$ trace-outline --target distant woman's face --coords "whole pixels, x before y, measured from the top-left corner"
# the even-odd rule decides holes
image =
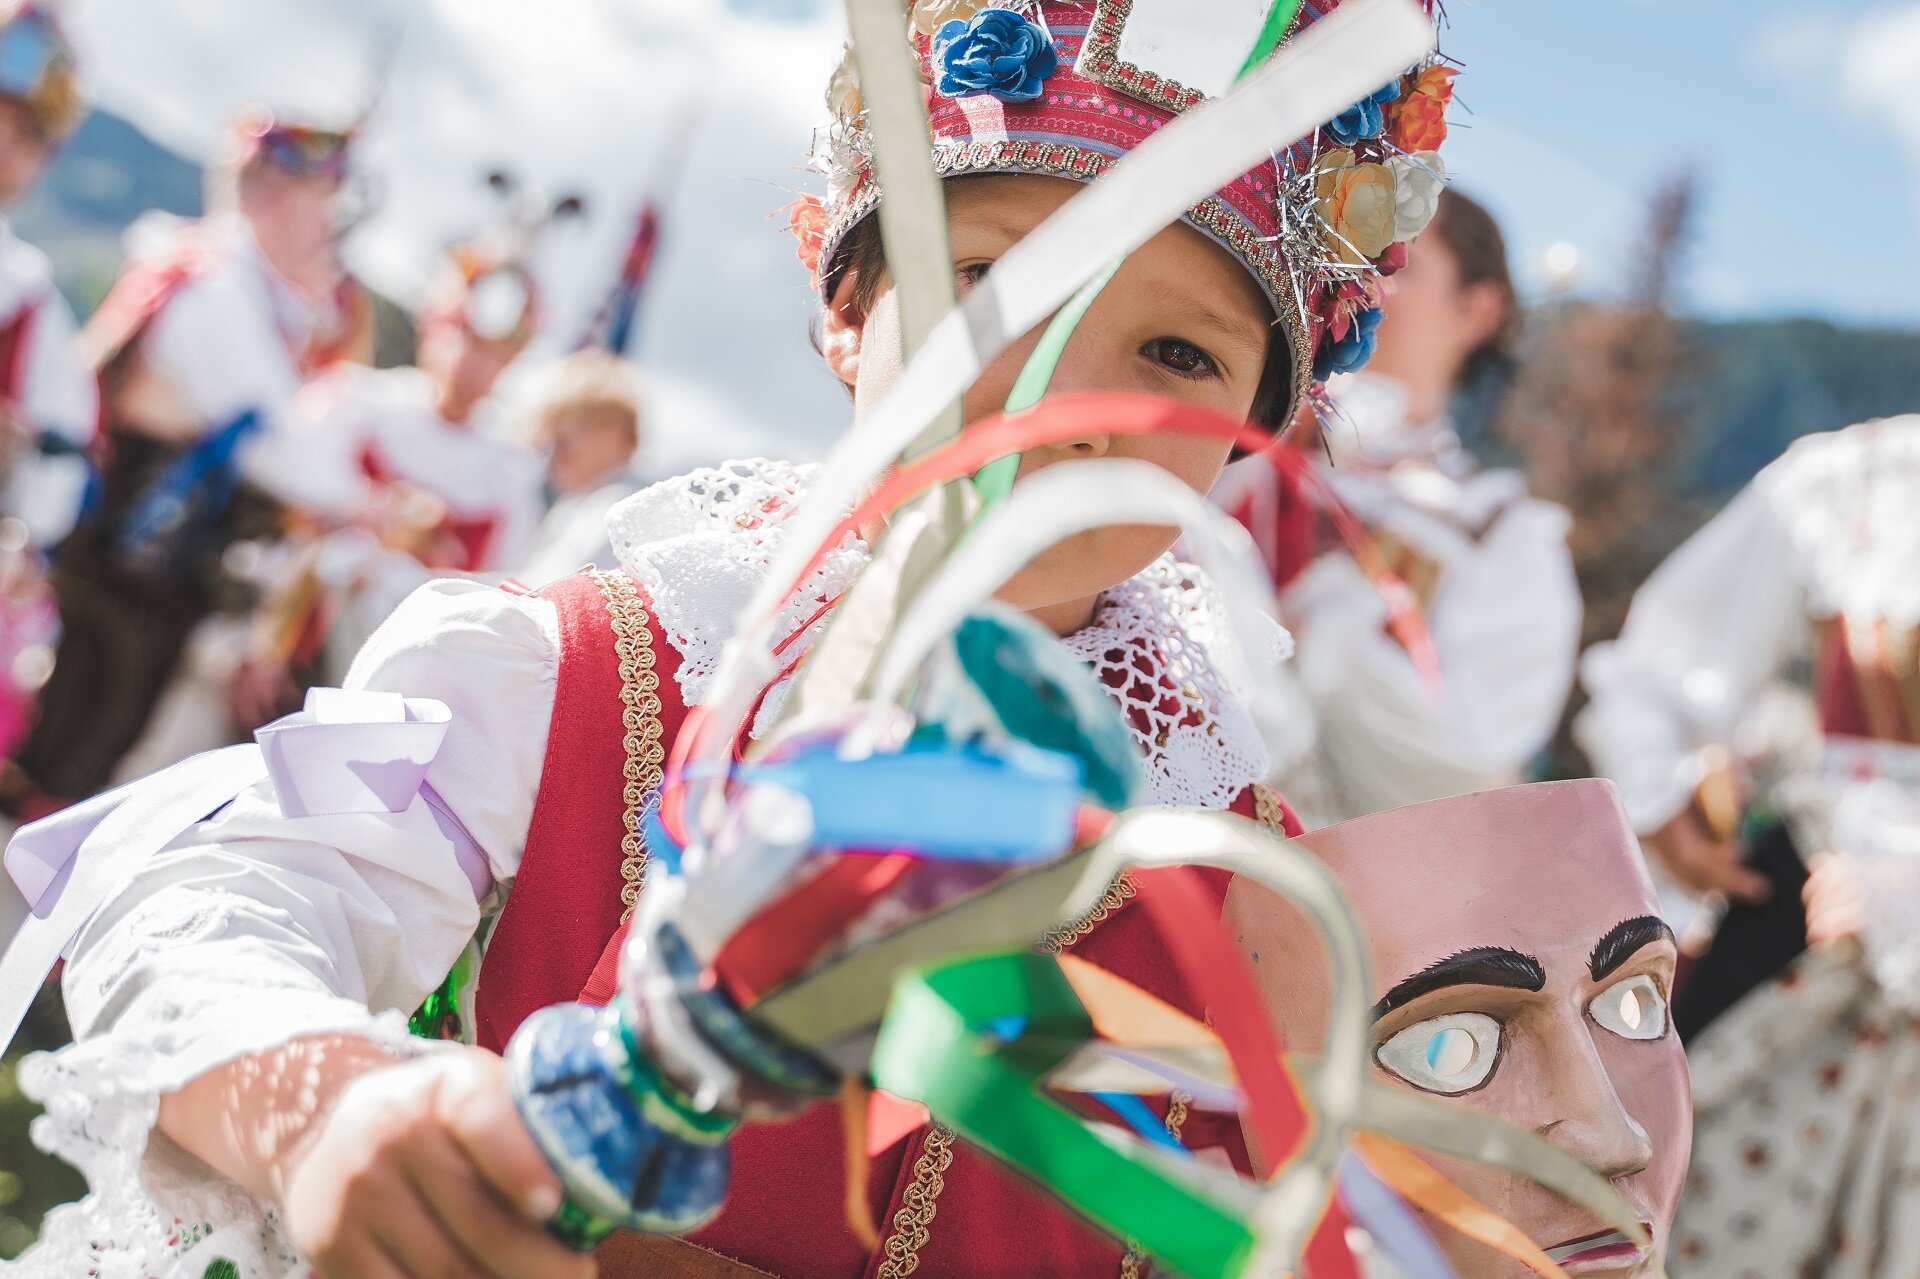
[[[1133,392],[1173,398],[1243,419],[1250,412],[1261,381],[1270,340],[1278,340],[1271,307],[1251,274],[1235,257],[1192,228],[1176,223],[1133,254],[1091,307],[1063,355],[1049,388],[1054,392]],[[958,288],[963,294],[987,275],[999,258],[1081,188],[1067,179],[998,174],[947,183],[949,236]],[[1174,544],[1178,530],[1153,526],[1116,526],[1076,536],[1038,557],[1001,592],[1007,603],[1029,610],[1088,598],[1135,575]],[[1131,458],[1154,463],[1200,494],[1209,490],[1231,451],[1228,442],[1177,437],[1091,434],[1023,454],[1020,477],[1061,463],[1097,457]],[[835,370],[851,374],[857,414],[880,399],[904,368],[897,301],[889,287],[855,326],[856,360]],[[1015,379],[1040,339],[1038,328],[1017,341],[988,365],[963,399],[965,421],[975,422],[1001,410]]]
[[[1411,244],[1406,266],[1386,281],[1388,300],[1378,334],[1378,348],[1368,371],[1407,381],[1420,381],[1429,376],[1447,386],[1456,383],[1470,356],[1499,331],[1508,305],[1500,290],[1491,283],[1464,284],[1458,255],[1436,231],[1430,229]]]

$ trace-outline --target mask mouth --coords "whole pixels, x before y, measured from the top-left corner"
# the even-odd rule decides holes
[[[1621,1231],[1608,1229],[1566,1241],[1545,1250],[1548,1257],[1555,1263],[1564,1267],[1597,1267],[1618,1264],[1639,1259],[1648,1251],[1631,1240]],[[1651,1224],[1642,1221],[1642,1228],[1651,1236]]]

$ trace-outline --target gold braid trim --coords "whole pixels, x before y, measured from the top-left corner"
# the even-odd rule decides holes
[[[609,613],[621,682],[622,720],[624,728],[622,875],[623,924],[629,919],[637,903],[649,854],[640,832],[640,816],[649,796],[657,793],[662,781],[662,766],[665,756],[658,682],[647,614],[634,580],[622,571],[605,571],[595,568],[587,570],[602,594]]]
[[[952,1165],[954,1132],[937,1124],[930,1127],[913,1171],[913,1180],[903,1195],[901,1205],[892,1218],[890,1232],[883,1246],[884,1259],[877,1272],[877,1279],[903,1279],[916,1271],[920,1263],[920,1252],[930,1239],[930,1225],[937,1213],[937,1200],[944,1188],[944,1174]]]
[[[1061,926],[1044,935],[1035,948],[1046,954],[1057,955],[1085,936],[1127,902],[1137,896],[1137,888],[1130,876],[1123,872],[1109,887],[1104,895],[1085,916],[1071,924]]]
[[[1176,1090],[1170,1094],[1168,1112],[1164,1122],[1168,1133],[1178,1142],[1181,1138],[1182,1129],[1189,1114],[1190,1094]],[[1143,1279],[1147,1272],[1148,1264],[1144,1253],[1131,1245],[1123,1256],[1120,1271],[1121,1279]]]
[[[1279,834],[1285,835],[1284,808],[1277,792],[1267,783],[1253,783],[1252,788],[1256,820]]]

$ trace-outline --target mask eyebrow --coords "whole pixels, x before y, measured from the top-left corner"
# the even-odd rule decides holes
[[[1658,917],[1648,915],[1628,919],[1614,926],[1596,943],[1589,960],[1590,973],[1594,981],[1603,980],[1617,970],[1642,948],[1661,941],[1673,942],[1674,935],[1670,927]]]
[[[1499,987],[1537,992],[1545,986],[1545,971],[1535,958],[1507,948],[1481,947],[1462,951],[1438,961],[1397,983],[1372,1009],[1375,1021],[1421,996],[1449,987],[1471,985]]]

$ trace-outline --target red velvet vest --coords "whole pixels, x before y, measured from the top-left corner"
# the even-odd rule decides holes
[[[527,1014],[592,993],[600,1003],[611,990],[610,945],[623,916],[623,837],[632,775],[657,783],[658,750],[669,746],[685,714],[674,675],[680,660],[636,587],[612,574],[622,589],[602,589],[591,575],[577,575],[539,592],[558,609],[561,645],[555,704],[540,787],[520,870],[488,946],[476,994],[476,1027],[481,1044],[498,1051]],[[1145,1265],[1032,1186],[940,1128],[922,1127],[874,1156],[866,1190],[882,1244],[866,1247],[846,1224],[842,1119],[834,1103],[823,1103],[788,1123],[746,1126],[735,1138],[733,1184],[721,1216],[691,1238],[698,1245],[786,1279],[899,1279],[910,1274],[975,1277],[1049,1275],[1104,1279],[1145,1273]],[[1204,1012],[1175,974],[1174,960],[1144,911],[1127,909],[1133,890],[1122,882],[1063,944],[1196,1016]],[[659,735],[641,734],[635,768],[629,769],[630,705],[649,696],[635,646],[616,649],[616,624],[651,647]],[[1238,1135],[1229,1122],[1195,1113],[1181,1134],[1191,1147],[1223,1146],[1244,1166]],[[1263,815],[1297,834],[1291,814],[1281,809]],[[1224,896],[1226,875],[1211,872],[1208,887]],[[1235,809],[1253,816],[1250,792]]]

